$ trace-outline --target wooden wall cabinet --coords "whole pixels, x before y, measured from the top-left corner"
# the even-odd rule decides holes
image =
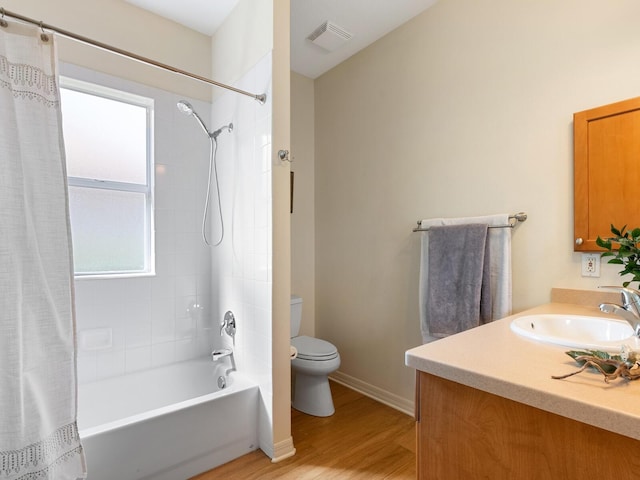
[[[419,480],[466,480],[470,479],[519,480],[593,479],[604,480],[640,479],[640,441],[554,414],[517,402],[419,371],[417,375],[416,406],[417,432],[417,467]]]
[[[574,114],[574,251],[600,251],[595,242],[597,236],[611,237],[610,224],[620,228],[626,225],[630,229],[640,226],[640,97],[638,97]]]

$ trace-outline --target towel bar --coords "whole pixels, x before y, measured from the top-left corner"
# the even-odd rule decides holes
[[[527,214],[523,212],[520,212],[515,214],[508,217],[510,223],[506,225],[491,225],[487,228],[513,228],[519,223],[526,221],[527,217]],[[421,228],[421,219],[417,223],[417,227],[413,229],[413,232],[419,232],[428,231],[430,228]]]

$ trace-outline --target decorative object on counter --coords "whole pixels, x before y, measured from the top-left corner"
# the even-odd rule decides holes
[[[624,268],[618,273],[622,276],[629,274],[633,275],[632,280],[623,282],[623,286],[626,287],[633,282],[640,282],[640,249],[638,245],[640,242],[640,228],[635,228],[630,231],[626,231],[626,225],[619,230],[611,223],[611,232],[616,236],[602,240],[600,236],[595,240],[598,246],[607,250],[600,255],[603,257],[614,257],[607,262],[610,264],[624,265]],[[616,250],[614,244],[620,245]]]
[[[623,347],[620,355],[612,355],[606,352],[597,350],[579,351],[569,351],[565,353],[572,357],[581,367],[579,370],[565,375],[556,376],[552,376],[553,379],[564,379],[582,372],[589,367],[591,367],[604,375],[604,381],[607,383],[621,377],[630,380],[636,380],[640,378],[640,356],[637,352],[631,351],[627,347]]]

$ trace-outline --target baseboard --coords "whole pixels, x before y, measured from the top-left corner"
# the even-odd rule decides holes
[[[338,371],[329,376],[330,379],[360,393],[410,416],[414,416],[414,401],[406,399],[360,380]]]
[[[296,454],[296,449],[294,448],[293,439],[294,438],[290,437],[289,438],[278,443],[274,445],[274,453],[272,457],[272,463],[276,463],[291,457]]]

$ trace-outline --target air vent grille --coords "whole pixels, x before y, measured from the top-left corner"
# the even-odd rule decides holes
[[[307,38],[309,40],[315,44],[328,51],[333,51],[351,39],[353,35],[334,23],[329,21],[326,21],[313,31]]]

